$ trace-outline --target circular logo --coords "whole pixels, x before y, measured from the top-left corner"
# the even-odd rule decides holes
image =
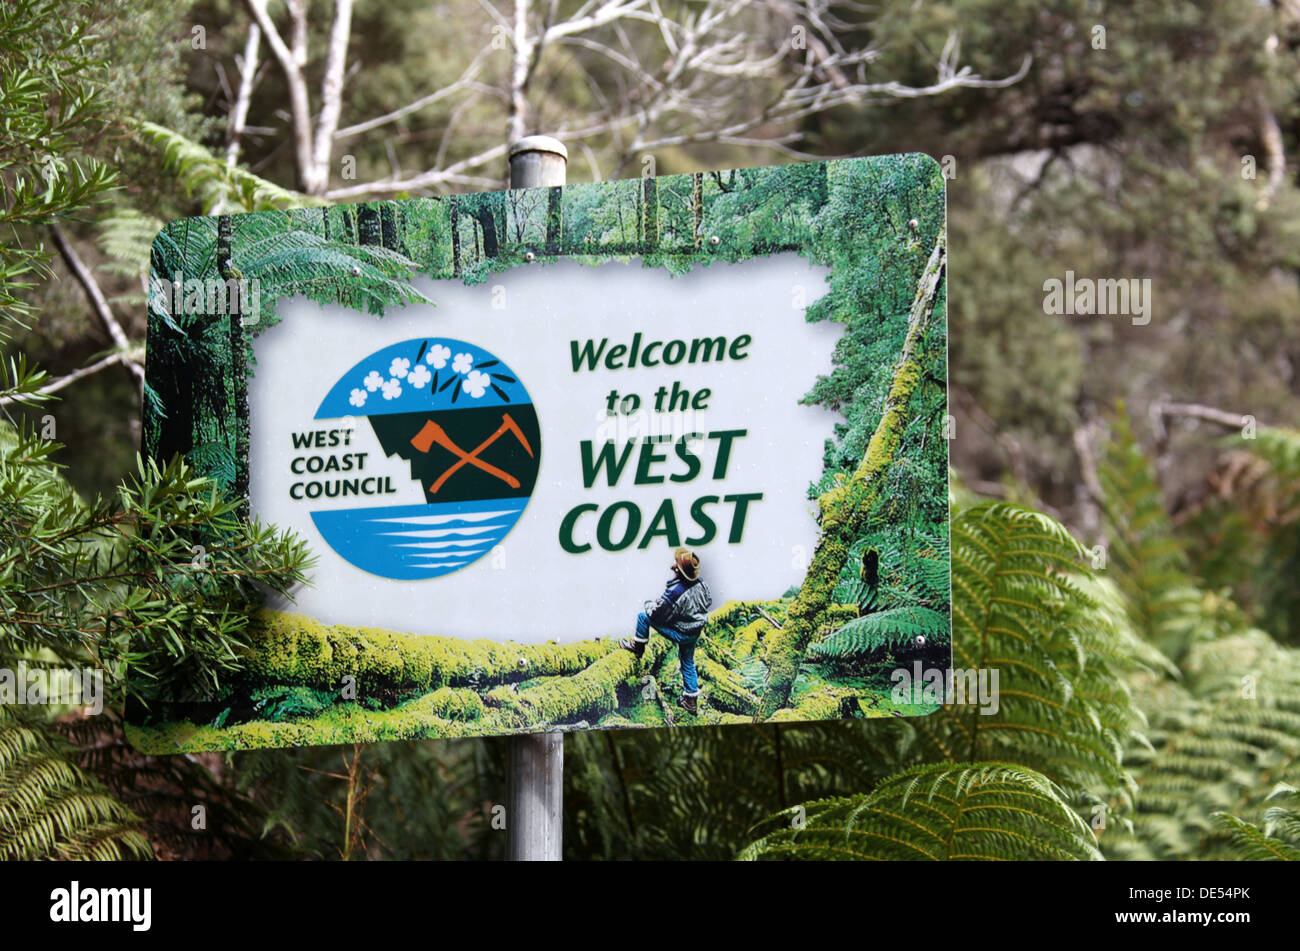
[[[362,359],[336,382],[317,409],[316,420],[347,420],[350,447],[376,443],[385,458],[404,460],[414,486],[402,483],[405,471],[378,481],[388,490],[423,502],[359,508],[333,508],[310,512],[313,522],[332,549],[355,566],[379,576],[402,580],[430,579],[465,568],[492,551],[520,518],[536,483],[541,449],[538,419],[529,394],[515,373],[494,354],[467,342],[444,338],[419,338],[388,346]],[[358,431],[367,425],[375,440]]]

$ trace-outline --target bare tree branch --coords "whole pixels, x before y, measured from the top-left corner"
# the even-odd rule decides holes
[[[321,108],[316,128],[312,158],[316,189],[312,194],[323,192],[328,184],[332,148],[341,113],[344,75],[352,12],[352,0],[335,0],[334,17],[329,39],[325,71],[321,89]]]
[[[340,129],[341,91],[351,0],[336,0],[320,120],[305,146],[302,117],[306,112],[304,0],[287,0],[294,38],[288,46],[273,30],[264,0],[246,0],[290,84],[300,180],[305,191],[338,200],[443,189],[492,179],[482,170],[505,155],[505,146],[533,130],[541,103],[537,79],[577,69],[600,107],[583,118],[554,124],[545,131],[572,139],[600,139],[586,154],[612,153],[616,174],[642,152],[709,142],[767,148],[793,158],[813,158],[797,148],[806,118],[840,107],[942,95],[959,88],[1003,88],[1024,79],[1033,62],[1027,55],[1011,73],[989,79],[960,64],[961,36],[951,31],[934,59],[934,81],[917,86],[878,75],[872,68],[887,45],[875,7],[847,0],[711,0],[666,11],[660,0],[586,0],[565,16],[556,0],[514,0],[508,15],[491,0],[477,0],[492,24],[494,43],[477,51],[456,81],[373,118]],[[328,168],[331,142],[381,128],[443,101],[452,107],[434,160],[423,171],[330,190]],[[504,143],[457,156],[452,133],[471,101],[492,95],[505,106]],[[497,39],[508,38],[509,63],[495,83],[484,75]]]
[[[467,89],[472,89],[482,92],[498,92],[495,88],[475,81],[482,68],[486,56],[491,52],[489,48],[484,48],[478,53],[456,81],[410,103],[375,118],[340,129],[334,135],[335,141],[360,134],[394,122],[406,116]]]
[[[107,367],[119,364],[126,364],[132,367],[136,366],[121,354],[113,353],[61,377],[55,379],[31,393],[4,397],[0,397],[0,406],[25,402],[35,395],[47,395],[61,390],[79,380],[98,372]]]
[[[57,223],[51,223],[49,230],[60,255],[82,288],[94,312],[106,330],[116,349],[115,357],[132,371],[140,382],[144,381],[143,367],[133,358],[130,340],[112,312],[107,300],[92,273],[73,248]]]
[[[1248,416],[1231,413],[1214,407],[1189,403],[1170,403],[1156,402],[1151,407],[1153,416],[1163,417],[1168,416],[1193,418],[1217,424],[1232,429],[1242,429],[1248,422]]]
[[[307,84],[299,58],[305,63],[305,17],[300,16],[302,10],[294,3],[287,4],[294,19],[294,49],[286,44],[269,15],[265,0],[244,0],[244,4],[264,34],[279,65],[289,91],[291,111],[292,138],[299,183],[303,190],[311,193],[314,182],[310,103]]]
[[[240,73],[239,89],[228,121],[226,162],[230,166],[236,166],[258,69],[261,37],[261,28],[255,20],[249,26],[243,54],[237,63]]]

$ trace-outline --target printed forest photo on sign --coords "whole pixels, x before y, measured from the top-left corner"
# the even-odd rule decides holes
[[[293,532],[313,556],[302,587],[265,602],[214,679],[141,663],[156,681],[131,710],[130,740],[141,750],[162,753],[580,730],[927,715],[944,700],[933,686],[951,666],[945,197],[943,171],[930,157],[909,155],[179,220],[166,227],[152,244],[143,454],[164,463],[178,453],[229,498],[239,518]],[[213,530],[193,539],[193,560],[175,573],[178,597],[197,601],[223,569],[225,535]]]

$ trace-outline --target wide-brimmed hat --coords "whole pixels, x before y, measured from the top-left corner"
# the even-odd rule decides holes
[[[685,548],[677,548],[674,553],[674,569],[686,580],[694,581],[698,579],[699,573],[700,560],[696,554]]]

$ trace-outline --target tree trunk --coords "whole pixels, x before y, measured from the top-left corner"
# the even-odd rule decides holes
[[[652,253],[657,249],[659,240],[658,213],[657,182],[654,177],[645,177],[643,181],[644,226],[643,235],[643,246],[646,253]]]
[[[493,208],[485,202],[481,202],[474,212],[482,231],[482,255],[484,259],[497,257],[499,251],[499,244],[497,224]]]
[[[863,457],[853,475],[820,496],[821,535],[805,580],[791,605],[783,628],[770,635],[767,650],[770,677],[756,720],[767,720],[787,705],[805,651],[819,627],[846,562],[852,542],[858,536],[881,491],[908,422],[908,404],[922,377],[923,344],[936,304],[946,260],[944,235],[942,231],[920,280],[910,313],[908,329],[879,423]]]
[[[450,214],[451,241],[452,251],[452,277],[460,277],[460,228],[459,203],[456,198],[448,199],[451,203]]]
[[[233,219],[226,214],[218,218],[216,250],[217,271],[225,282],[235,282],[234,286],[227,285],[227,308],[230,376],[233,399],[234,466],[235,476],[232,491],[235,497],[241,500],[241,514],[247,514],[248,476],[248,446],[249,442],[247,380],[247,347],[243,324],[243,313],[247,302],[243,300],[246,285],[233,263]]]
[[[385,202],[380,205],[382,245],[386,249],[400,252],[397,221],[397,208],[390,202]]]
[[[702,228],[703,214],[703,173],[695,173],[692,177],[692,188],[691,203],[693,247],[697,251],[702,248],[703,240]]]
[[[639,251],[644,247],[643,212],[643,200],[640,188],[634,194],[632,203],[635,216],[635,225],[633,238],[633,242]]]
[[[382,245],[383,241],[382,228],[382,215],[378,206],[373,203],[359,205],[357,212],[358,232],[358,244],[365,246],[373,246]]]
[[[562,232],[562,187],[551,187],[548,196],[546,243],[545,251],[549,255],[558,255],[560,251]]]

